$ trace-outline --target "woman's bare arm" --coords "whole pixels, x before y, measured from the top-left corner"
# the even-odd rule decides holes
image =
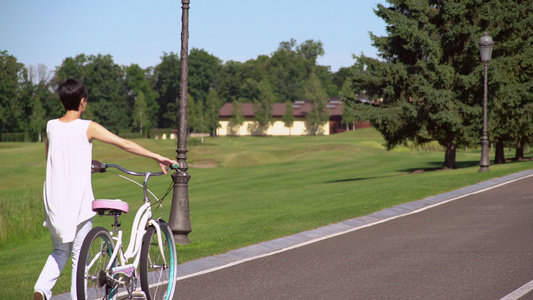
[[[136,143],[126,139],[124,139],[114,134],[99,124],[95,122],[91,122],[87,131],[87,136],[88,140],[96,139],[102,142],[116,146],[120,148],[125,151],[141,156],[147,157],[156,160],[162,170],[166,173],[165,167],[173,164],[177,164],[177,162],[173,160],[167,158],[148,150]]]

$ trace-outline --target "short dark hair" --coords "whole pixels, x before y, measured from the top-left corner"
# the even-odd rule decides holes
[[[78,111],[79,106],[81,99],[85,98],[87,101],[88,95],[88,91],[86,87],[80,80],[74,79],[68,79],[60,86],[59,93],[60,99],[66,111],[73,110]]]

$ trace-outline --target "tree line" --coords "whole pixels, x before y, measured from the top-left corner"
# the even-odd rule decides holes
[[[68,57],[52,71],[42,64],[26,67],[6,51],[0,51],[0,135],[12,132],[29,132],[34,140],[41,139],[47,120],[61,116],[63,110],[56,91],[60,84],[69,78],[77,78],[85,83],[89,91],[89,106],[83,118],[94,120],[113,130],[128,129],[134,132],[146,132],[148,128],[177,128],[180,75],[180,57],[174,53],[163,53],[160,64],[144,69],[136,64],[121,66],[115,63],[111,55],[92,55],[80,54],[74,57]],[[261,55],[245,62],[230,61],[224,62],[215,56],[202,49],[191,48],[188,60],[189,67],[188,124],[190,132],[215,132],[218,122],[219,109],[225,102],[242,103],[253,103],[258,122],[264,125],[272,122],[271,107],[273,103],[300,100],[304,99],[309,88],[315,88],[323,98],[338,95],[343,83],[349,74],[350,66],[333,73],[329,66],[317,65],[317,58],[325,54],[321,41],[308,40],[300,44],[292,40],[280,43],[278,49],[270,55]]]
[[[494,163],[505,163],[504,146],[512,143],[516,144],[516,159],[523,158],[524,146],[531,141],[533,130],[532,110],[533,98],[533,2],[512,0],[388,0],[389,6],[379,4],[373,12],[386,22],[387,36],[370,36],[378,52],[379,59],[358,55],[355,62],[363,68],[353,73],[344,99],[351,116],[357,120],[368,120],[384,135],[388,149],[408,142],[423,143],[437,140],[445,149],[444,168],[452,168],[456,166],[455,156],[457,148],[479,145],[482,125],[483,78],[484,66],[480,59],[478,41],[487,31],[495,42],[492,58],[488,65],[488,127],[489,139],[496,147]],[[372,105],[364,105],[353,95],[352,91],[363,92],[379,102]]]
[[[229,123],[235,125],[243,121],[239,103],[254,103],[254,112],[259,125],[266,126],[271,121],[271,103],[306,99],[314,103],[308,124],[321,124],[327,116],[324,99],[340,94],[345,104],[343,122],[368,121],[383,135],[388,149],[408,143],[421,144],[435,140],[445,148],[444,168],[455,168],[457,148],[479,146],[482,124],[483,78],[484,68],[479,56],[479,38],[487,31],[495,42],[493,53],[488,69],[488,138],[495,147],[494,163],[505,163],[504,147],[510,144],[516,144],[515,159],[524,157],[524,146],[530,142],[533,127],[531,115],[533,100],[533,2],[517,0],[387,0],[388,6],[378,4],[373,12],[386,22],[386,36],[370,35],[373,45],[378,51],[378,58],[355,54],[353,65],[331,72],[330,67],[317,65],[317,58],[325,53],[321,41],[309,40],[299,44],[293,39],[281,42],[275,52],[245,62],[223,61],[202,49],[191,49],[189,56],[189,131],[215,132],[219,107],[226,102],[234,103],[234,117]],[[42,65],[27,68],[5,51],[0,53],[0,133],[23,131],[38,135],[47,120],[61,115],[62,109],[54,89],[67,78],[80,78],[88,86],[90,106],[86,116],[112,129],[124,127],[136,132],[150,127],[176,128],[180,77],[180,59],[175,53],[164,53],[158,66],[142,69],[138,65],[118,66],[109,55],[81,55],[67,58],[51,73]],[[357,94],[364,94],[373,100],[372,104],[362,103]],[[284,122],[291,122],[290,116],[284,116]]]

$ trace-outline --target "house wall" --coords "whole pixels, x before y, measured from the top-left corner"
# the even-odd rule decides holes
[[[220,119],[219,122],[220,126],[217,130],[217,136],[226,136],[231,135],[231,136],[264,135],[278,136],[301,135],[309,135],[305,119],[296,119],[290,129],[286,127],[281,119],[276,119],[275,123],[273,124],[267,129],[263,131],[257,129],[255,118],[246,118],[244,123],[238,128],[231,130],[228,127],[229,123],[229,119]],[[321,126],[320,133],[322,135],[330,135],[330,127],[327,122],[325,125]]]

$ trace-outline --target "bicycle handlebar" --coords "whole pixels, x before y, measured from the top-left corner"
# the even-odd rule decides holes
[[[128,170],[118,165],[114,164],[109,164],[103,163],[92,159],[92,173],[104,173],[108,167],[115,168],[127,174],[135,176],[144,176],[144,180],[142,186],[144,192],[144,196],[145,202],[150,202],[148,195],[148,191],[147,185],[148,179],[152,176],[157,176],[164,175],[164,172],[156,172],[158,173],[147,172],[141,173]],[[172,164],[167,170],[173,169],[177,171],[177,172],[181,172],[178,164]],[[155,197],[153,193],[151,194]]]
[[[128,170],[118,165],[114,164],[108,164],[104,163],[94,160],[92,160],[92,173],[101,173],[105,172],[108,167],[116,168],[117,169],[127,174],[135,176],[145,176],[150,173],[150,176],[156,176],[165,175],[165,173],[163,172],[151,173],[153,172],[145,172],[141,173]],[[172,169],[176,170],[180,172],[178,164],[172,164],[167,170],[167,172]]]

